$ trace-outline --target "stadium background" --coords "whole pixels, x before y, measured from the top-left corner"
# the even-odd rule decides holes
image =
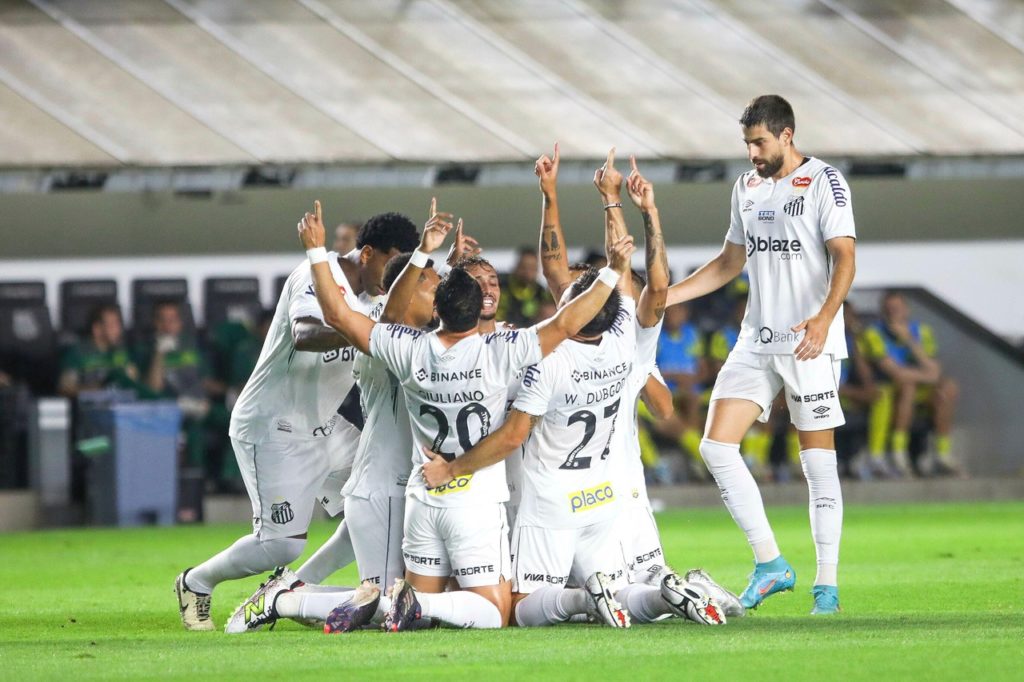
[[[836,164],[851,183],[858,228],[858,274],[852,298],[868,317],[877,314],[880,291],[894,286],[907,294],[914,316],[934,327],[944,370],[961,384],[953,442],[970,478],[845,482],[848,503],[1024,499],[1024,423],[1017,414],[1024,392],[1024,221],[1024,5],[1013,0],[782,0],[492,1],[206,0],[3,0],[0,7],[0,368],[11,377],[0,416],[0,531],[102,521],[65,468],[82,456],[83,438],[53,396],[61,349],[75,340],[68,319],[84,320],[89,304],[65,301],[61,284],[74,280],[114,280],[129,339],[141,337],[136,280],[181,279],[200,340],[207,331],[206,279],[221,277],[255,278],[255,297],[265,308],[275,305],[276,281],[300,260],[293,223],[319,197],[331,225],[397,209],[422,224],[430,197],[461,217],[500,271],[513,268],[517,246],[536,244],[540,203],[531,162],[558,140],[564,154],[559,188],[565,231],[574,256],[600,245],[600,209],[589,179],[610,145],[635,155],[655,186],[675,278],[716,252],[726,229],[729,193],[735,176],[749,167],[735,120],[750,96],[781,93],[795,105],[798,149]],[[250,513],[245,496],[215,494],[198,507],[207,520],[243,524]],[[651,490],[669,506],[720,505],[714,486],[686,484]],[[764,487],[769,504],[804,504],[806,488],[799,482]],[[179,488],[193,505],[207,492],[192,477]],[[134,512],[119,519],[127,526],[156,519]]]

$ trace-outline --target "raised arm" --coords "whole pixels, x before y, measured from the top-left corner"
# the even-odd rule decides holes
[[[608,153],[605,164],[596,170],[593,181],[600,194],[605,218],[605,244],[606,250],[613,244],[623,237],[628,235],[622,204],[621,191],[623,176],[614,166],[615,149],[613,146]],[[623,294],[635,298],[631,275],[620,279],[618,287]]]
[[[641,397],[643,401],[655,418],[660,420],[667,419],[673,415],[674,411],[674,405],[672,393],[668,388],[653,375],[649,375],[645,385],[641,393]]]
[[[482,439],[470,450],[450,461],[424,447],[424,453],[431,460],[423,465],[422,472],[428,488],[434,488],[442,486],[459,476],[467,476],[503,460],[524,442],[535,424],[541,417],[527,414],[513,408],[503,424],[496,430]]]
[[[553,158],[549,158],[546,154],[541,156],[535,164],[535,173],[539,178],[540,189],[542,196],[542,216],[540,238],[541,267],[548,287],[555,301],[559,301],[564,291],[571,283],[571,279],[565,241],[560,221],[557,199],[557,177],[560,159],[559,144],[555,142]]]
[[[821,308],[817,314],[793,327],[792,331],[797,332],[804,331],[804,337],[794,350],[794,354],[797,360],[806,360],[818,357],[822,352],[831,323],[847,296],[855,275],[855,239],[851,237],[837,237],[827,241],[826,245],[833,263],[831,279],[827,296]]]
[[[357,349],[368,354],[370,335],[375,323],[366,316],[350,308],[338,288],[326,259],[325,242],[325,231],[322,220],[322,210],[320,202],[316,201],[314,205],[314,213],[307,212],[297,226],[300,240],[310,259],[312,277],[318,303],[323,313],[325,322],[345,337]]]
[[[632,237],[626,236],[619,240],[608,249],[607,254],[610,266],[602,270],[601,276],[591,284],[587,290],[559,309],[554,316],[536,326],[543,356],[547,356],[563,341],[575,335],[596,316],[610,296],[614,286],[608,283],[617,275],[619,279],[629,276],[629,262],[634,249]]]
[[[641,175],[637,167],[635,156],[630,156],[632,170],[626,183],[628,193],[635,206],[641,211],[644,227],[647,283],[639,297],[637,305],[637,317],[642,327],[647,328],[655,326],[663,317],[669,284],[669,274],[666,251],[658,211],[655,204],[653,185]]]
[[[430,215],[422,233],[419,246],[389,290],[387,302],[381,316],[381,322],[394,322],[403,319],[410,301],[414,295],[420,278],[431,253],[440,247],[451,228],[452,213],[438,213],[436,209],[436,198],[431,198]]]
[[[666,300],[666,307],[695,299],[717,290],[736,278],[742,271],[746,261],[745,246],[726,240],[719,254],[689,276],[669,287]]]

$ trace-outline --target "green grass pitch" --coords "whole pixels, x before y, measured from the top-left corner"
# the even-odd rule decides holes
[[[440,630],[394,635],[371,632],[329,637],[284,621],[273,631],[230,637],[220,633],[187,633],[180,628],[172,586],[176,573],[227,545],[246,530],[245,525],[125,530],[82,530],[0,535],[4,571],[0,615],[0,670],[4,679],[274,679],[472,679],[645,680],[649,679],[852,680],[928,679],[971,680],[1023,679],[1024,653],[1024,503],[854,507],[846,510],[840,578],[843,613],[827,619],[808,616],[814,559],[805,508],[789,507],[769,509],[781,547],[798,572],[797,591],[771,597],[757,612],[716,629],[675,621],[617,631],[594,625],[484,632]],[[678,570],[700,565],[733,590],[740,591],[750,568],[749,550],[724,509],[674,510],[659,516],[668,559]],[[220,585],[214,596],[214,616],[218,626],[260,581],[260,577]],[[328,524],[314,526],[308,553],[332,531]],[[354,571],[347,568],[329,582],[352,585]]]

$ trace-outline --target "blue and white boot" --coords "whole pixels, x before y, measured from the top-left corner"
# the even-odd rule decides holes
[[[811,592],[814,599],[814,607],[810,615],[829,615],[837,613],[841,610],[839,605],[838,588],[835,586],[821,585],[814,585]]]
[[[781,555],[772,561],[755,565],[755,570],[750,576],[749,584],[740,596],[740,602],[745,609],[756,609],[764,599],[779,592],[793,590],[796,580],[795,571]]]

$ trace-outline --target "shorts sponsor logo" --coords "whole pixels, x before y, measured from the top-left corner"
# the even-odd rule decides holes
[[[792,180],[792,185],[795,187],[809,187],[812,182],[812,177],[802,176],[801,177],[797,177]]]
[[[441,561],[439,557],[427,557],[415,555],[405,552],[402,553],[406,561],[413,564],[424,566],[441,566]]]
[[[775,222],[775,210],[759,210],[758,213],[757,220],[760,222]]]
[[[642,564],[653,560],[663,555],[662,548],[659,548],[636,556],[634,560],[636,564]]]
[[[794,198],[785,204],[783,209],[786,214],[795,217],[802,216],[804,211],[804,197],[800,196]]]
[[[427,490],[428,494],[437,497],[462,492],[469,490],[472,478],[472,475],[457,477],[445,485]]]
[[[283,525],[291,522],[294,518],[294,514],[288,501],[271,504],[271,519],[274,523]]]
[[[810,403],[833,399],[837,398],[834,389],[822,392],[803,395],[791,394],[791,397],[794,402],[801,403]],[[829,410],[825,407],[825,411]]]
[[[757,253],[768,253],[778,255],[779,260],[788,261],[803,260],[802,243],[798,240],[780,239],[769,237],[760,237],[747,233],[747,254],[748,258]]]
[[[541,573],[525,573],[523,576],[523,582],[543,582],[554,585],[564,585],[568,580],[568,576],[553,576]]]
[[[836,207],[844,207],[848,205],[847,191],[840,180],[838,172],[833,167],[828,167],[823,171],[828,180],[829,185]]]
[[[799,339],[799,334],[795,332],[773,330],[768,327],[761,327],[758,333],[758,342],[764,344],[795,342]]]
[[[463,577],[486,574],[492,574],[496,572],[493,564],[485,565],[457,568],[453,570],[453,575],[456,577]]]
[[[606,482],[591,488],[571,493],[567,496],[569,500],[572,513],[584,512],[609,503],[614,502],[614,493],[610,482]]]

